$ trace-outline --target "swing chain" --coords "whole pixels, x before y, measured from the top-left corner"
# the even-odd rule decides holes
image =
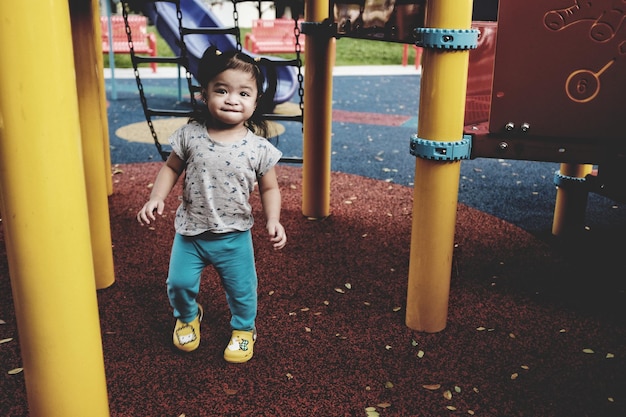
[[[192,80],[192,75],[189,69],[189,57],[186,43],[184,37],[183,15],[181,7],[181,0],[175,0],[176,7],[176,11],[178,23],[180,44],[180,56],[182,63],[185,68],[186,72],[186,79],[188,88],[190,95],[190,101],[193,109],[197,111],[197,103],[193,85]]]
[[[159,141],[155,128],[148,111],[148,106],[136,59],[132,37],[132,33],[128,19],[129,4],[126,2],[122,2],[122,14],[124,21],[128,44],[135,77],[145,117],[148,125],[155,145],[163,161],[167,159],[167,153],[163,151],[162,147]]]
[[[234,26],[236,29],[236,47],[238,52],[242,52],[241,35],[239,24],[239,14],[237,8],[237,0],[232,0],[233,8],[233,14]]]
[[[302,46],[300,42],[301,31],[298,22],[298,16],[293,16],[294,22],[295,49],[296,54],[297,72],[298,72],[297,76],[299,88],[298,87],[299,101],[299,105],[302,117],[304,117],[304,77],[302,73]]]

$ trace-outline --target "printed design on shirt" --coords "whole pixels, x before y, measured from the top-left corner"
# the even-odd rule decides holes
[[[185,183],[181,204],[176,214],[175,224],[177,232],[187,235],[191,235],[209,231],[216,233],[249,230],[254,223],[249,198],[254,189],[259,178],[279,161],[282,153],[264,138],[258,137],[251,132],[242,140],[233,144],[224,144],[212,141],[204,126],[192,123],[182,127],[169,138],[173,150],[179,157],[184,158],[186,164]]]

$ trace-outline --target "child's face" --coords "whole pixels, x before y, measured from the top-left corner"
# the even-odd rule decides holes
[[[207,104],[209,112],[215,120],[223,124],[233,127],[237,125],[243,125],[252,115],[256,108],[258,92],[255,80],[251,74],[240,70],[229,69],[219,74],[210,81],[207,88]]]

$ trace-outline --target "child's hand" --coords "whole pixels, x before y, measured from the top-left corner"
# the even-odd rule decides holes
[[[274,249],[277,250],[282,249],[285,245],[287,241],[285,230],[281,223],[277,221],[268,221],[266,226],[270,237],[270,242],[272,242]]]
[[[155,211],[159,215],[163,215],[164,206],[164,202],[161,200],[151,200],[146,203],[138,213],[136,217],[138,221],[141,225],[148,224],[156,220]]]

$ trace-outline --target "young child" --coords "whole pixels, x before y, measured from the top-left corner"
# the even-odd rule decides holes
[[[255,320],[257,312],[257,278],[251,234],[253,220],[249,198],[257,181],[259,188],[269,240],[275,249],[283,249],[287,240],[284,228],[280,223],[281,197],[274,166],[283,154],[265,139],[257,134],[266,131],[266,125],[256,110],[262,92],[264,77],[257,63],[251,57],[236,51],[222,53],[211,46],[203,55],[198,68],[203,100],[206,104],[206,112],[190,121],[173,133],[169,140],[173,151],[157,175],[149,200],[136,215],[140,225],[149,224],[156,220],[155,212],[162,216],[164,209],[164,201],[176,183],[181,173],[185,171],[182,201],[176,212],[175,225],[176,232],[172,246],[167,285],[167,292],[176,322],[173,334],[173,343],[180,350],[189,352],[198,348],[200,341],[200,324],[203,314],[202,308],[196,301],[200,286],[201,272],[209,265],[213,265],[220,277],[231,313],[232,336],[224,352],[225,360],[232,363],[242,363],[251,359],[256,338]]]

